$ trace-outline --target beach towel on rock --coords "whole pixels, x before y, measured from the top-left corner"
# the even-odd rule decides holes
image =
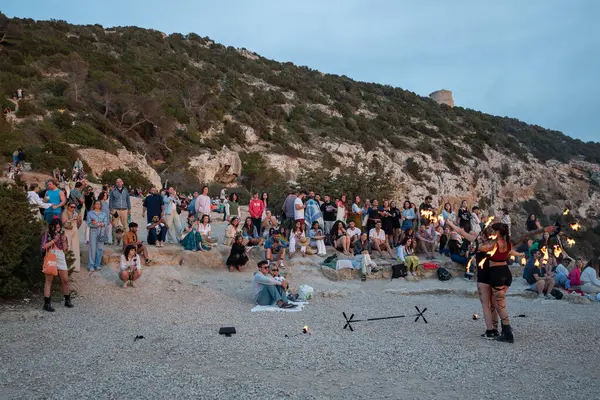
[[[297,307],[289,309],[285,309],[279,308],[280,307],[274,305],[272,306],[264,306],[258,305],[254,306],[251,310],[251,312],[297,312],[302,311],[303,307],[309,303],[307,302],[291,302],[290,300],[290,303],[296,305]]]

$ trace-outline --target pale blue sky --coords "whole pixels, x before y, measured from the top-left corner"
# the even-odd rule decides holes
[[[600,109],[600,0],[409,0],[170,0],[62,0],[57,2],[44,0],[7,0],[0,9],[5,15],[41,19],[62,19],[75,24],[101,24],[105,26],[135,25],[167,32],[196,33],[226,45],[245,47],[276,61],[290,61],[329,73],[343,74],[358,80],[388,84],[410,90],[425,96],[435,90],[444,88],[454,91],[455,104],[497,115],[514,117],[585,140],[600,141],[600,125],[597,120]]]

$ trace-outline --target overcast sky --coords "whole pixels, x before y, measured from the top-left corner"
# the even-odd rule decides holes
[[[77,24],[101,24],[106,27],[132,25],[155,29],[168,33],[196,33],[226,45],[244,47],[277,61],[290,61],[329,73],[343,74],[357,80],[388,84],[410,90],[424,96],[441,88],[453,90],[455,104],[497,115],[515,117],[527,122],[558,130],[586,141],[600,141],[600,22],[600,0],[426,0],[210,0],[106,0],[98,1],[62,0],[58,2],[43,0],[14,0],[4,2],[0,9],[5,15],[38,19],[60,19]]]

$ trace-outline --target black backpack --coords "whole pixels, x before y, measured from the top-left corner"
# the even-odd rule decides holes
[[[446,281],[451,279],[452,277],[451,273],[449,271],[442,267],[440,267],[439,269],[438,267],[437,273],[438,279],[441,281]]]
[[[555,298],[555,299],[560,300],[563,298],[563,294],[559,289],[553,288],[550,294]]]
[[[394,264],[396,265],[392,265],[392,273],[391,280],[407,276],[407,268],[405,264]]]

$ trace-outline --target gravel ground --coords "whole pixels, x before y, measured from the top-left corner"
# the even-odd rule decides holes
[[[261,399],[430,398],[453,399],[516,398],[562,398],[575,394],[580,398],[598,398],[598,356],[600,307],[596,304],[578,305],[562,301],[545,304],[517,297],[508,299],[511,315],[525,314],[527,318],[513,318],[516,340],[514,345],[479,340],[478,335],[484,331],[483,321],[472,321],[472,313],[482,313],[477,299],[448,295],[402,295],[385,289],[415,284],[400,281],[328,282],[317,274],[296,274],[328,297],[318,296],[300,313],[251,313],[251,271],[238,273],[187,267],[147,267],[139,287],[125,290],[116,286],[116,276],[108,267],[95,276],[77,275],[79,295],[74,301],[76,307],[68,310],[58,303],[54,314],[38,312],[40,305],[20,306],[0,314],[3,345],[0,355],[0,399],[66,398],[246,398]],[[354,333],[343,329],[343,312],[355,313],[358,318],[414,313],[414,306],[427,307],[428,324],[404,319],[356,323]],[[216,334],[220,326],[235,326],[238,333],[229,339]],[[301,331],[308,324],[313,334],[286,338]],[[135,335],[143,335],[146,339],[134,341]],[[586,343],[575,348],[572,343]]]
[[[513,345],[481,340],[478,336],[485,330],[483,322],[471,320],[473,313],[481,314],[479,300],[450,294],[406,294],[411,291],[421,293],[443,287],[461,293],[475,286],[457,278],[444,284],[432,279],[414,283],[404,281],[330,282],[314,267],[289,265],[293,285],[308,283],[316,289],[317,297],[300,313],[252,313],[251,280],[253,268],[241,273],[210,268],[199,253],[198,264],[179,267],[154,266],[146,268],[137,288],[119,289],[116,274],[110,266],[91,276],[84,272],[76,275],[74,309],[65,309],[56,295],[56,313],[42,313],[39,299],[30,304],[0,307],[0,399],[116,399],[121,398],[162,399],[166,398],[239,399],[385,399],[471,399],[506,398],[525,399],[598,398],[598,373],[600,304],[573,304],[565,301],[541,302],[510,296],[508,304],[511,315],[525,314],[527,318],[512,318],[517,342]],[[414,306],[427,307],[427,324],[412,318],[356,323],[354,333],[343,329],[342,312],[355,313],[357,319],[415,313]],[[238,333],[229,339],[216,333],[221,326],[235,326]],[[285,338],[298,333],[308,324],[313,334]],[[138,334],[145,339],[133,341]]]

